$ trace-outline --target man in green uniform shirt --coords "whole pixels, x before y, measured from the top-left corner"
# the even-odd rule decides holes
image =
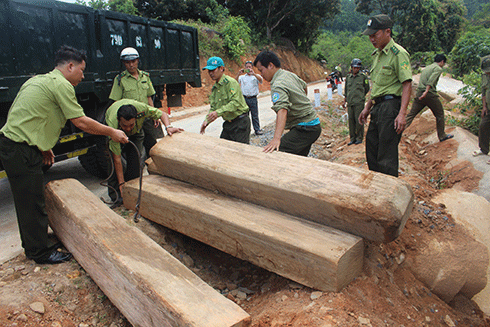
[[[153,107],[154,105],[152,96],[156,94],[150,78],[149,73],[138,69],[139,61],[139,54],[136,49],[129,47],[121,50],[120,59],[126,69],[124,72],[116,76],[112,88],[109,98],[114,101],[122,99],[131,99],[148,104]],[[151,119],[146,119],[143,125],[144,139],[143,143],[147,158],[149,155],[149,151],[156,143],[156,139],[164,137],[162,128]]]
[[[110,136],[114,142],[127,143],[129,138],[123,132],[101,124],[85,115],[83,109],[77,102],[74,87],[83,79],[86,59],[85,53],[70,47],[63,46],[55,55],[55,69],[49,73],[32,77],[23,84],[10,109],[6,124],[0,131],[0,159],[7,174],[13,195],[22,244],[27,258],[31,259],[40,264],[54,264],[66,261],[71,258],[71,254],[57,251],[58,245],[50,245],[48,239],[48,221],[45,209],[44,187],[42,166],[54,164],[54,156],[51,149],[57,143],[61,131],[68,119],[78,128],[92,134]]]
[[[427,105],[436,118],[436,126],[438,137],[441,142],[454,137],[452,134],[446,134],[445,129],[444,110],[438,94],[436,88],[440,76],[442,72],[442,68],[446,62],[446,58],[444,54],[437,54],[434,59],[434,63],[428,66],[422,71],[412,107],[406,118],[406,128],[408,128],[417,114],[421,112]]]
[[[250,138],[251,122],[248,114],[249,108],[244,99],[240,86],[236,80],[224,74],[224,61],[219,57],[212,57],[208,59],[207,64],[202,70],[208,70],[210,78],[215,81],[210,98],[210,110],[200,129],[200,133],[204,134],[206,127],[220,116],[224,119],[222,132],[220,138],[247,144],[250,142]]]
[[[479,139],[479,149],[473,152],[473,156],[488,155],[489,151],[490,143],[490,116],[489,112],[490,104],[490,54],[481,59],[482,81],[481,85],[482,87],[482,103],[481,122],[479,128],[478,141]],[[490,160],[488,160],[486,164],[490,164]]]
[[[122,130],[136,146],[140,153],[140,157],[132,144],[122,145],[112,140],[109,141],[109,147],[114,163],[114,172],[110,177],[108,182],[109,186],[108,191],[112,201],[117,201],[116,204],[122,203],[121,192],[124,184],[126,180],[130,180],[140,176],[140,162],[143,149],[143,142],[144,134],[142,130],[145,120],[160,120],[163,124],[169,136],[184,130],[170,125],[168,115],[160,110],[142,102],[129,99],[123,99],[115,102],[110,106],[106,112],[105,118],[107,125],[113,128]],[[122,156],[124,156],[126,163],[126,167],[123,167]]]
[[[371,92],[371,100],[367,101],[363,110],[359,116],[359,121],[362,125],[367,122],[367,118],[371,113],[371,118],[366,137],[366,156],[369,169],[373,171],[379,172],[397,177],[399,164],[398,153],[398,145],[406,123],[405,119],[407,107],[410,99],[412,77],[409,53],[392,39],[391,29],[393,25],[392,20],[386,15],[382,14],[371,17],[363,34],[368,35],[371,42],[376,49],[373,53],[373,62],[371,70],[372,87]]]
[[[275,131],[273,138],[269,144],[264,147],[264,152],[272,152],[276,150],[304,156],[307,156],[313,143],[317,140],[321,133],[321,128],[320,121],[310,101],[307,96],[307,84],[294,73],[281,69],[281,64],[277,55],[269,51],[263,51],[255,58],[254,63],[264,79],[271,83],[272,108],[277,114]],[[289,129],[289,132],[283,135],[284,129]]]
[[[342,105],[345,109],[347,103],[350,140],[348,145],[357,144],[361,144],[364,137],[364,126],[359,123],[359,115],[362,111],[364,107],[366,95],[369,91],[370,87],[368,78],[360,72],[362,65],[361,59],[354,58],[351,63],[351,73],[348,74],[346,78],[345,87],[344,101]]]

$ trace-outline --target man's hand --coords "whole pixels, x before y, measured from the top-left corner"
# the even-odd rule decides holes
[[[154,120],[154,128],[156,128],[163,124],[161,119],[156,119],[158,120]]]
[[[481,116],[482,118],[488,114],[488,111],[486,107],[483,107],[481,114]]]
[[[128,136],[126,135],[124,131],[116,129],[113,129],[111,137],[112,140],[116,142],[125,144],[129,142]]]
[[[275,151],[279,151],[280,141],[280,139],[274,138],[273,138],[270,143],[265,146],[263,150],[263,152],[269,153]]]
[[[52,150],[47,150],[49,151],[42,151],[43,159],[43,164],[46,165],[50,166],[54,164],[54,154]]]
[[[426,91],[417,99],[422,100],[427,96],[428,92]]]
[[[166,129],[168,135],[170,136],[175,133],[179,133],[183,131],[184,131],[184,129],[176,127],[171,127]]]
[[[401,134],[405,128],[406,124],[405,115],[405,113],[400,112],[400,114],[398,114],[394,122],[394,127],[397,133],[397,134]]]
[[[359,118],[359,123],[363,125],[364,124],[367,122],[367,117],[369,116],[370,112],[370,110],[366,108],[360,113]]]

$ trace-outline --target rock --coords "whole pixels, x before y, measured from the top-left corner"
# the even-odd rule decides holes
[[[238,290],[236,297],[241,300],[245,300],[247,298],[247,294],[245,292],[239,291]]]
[[[362,317],[358,317],[358,321],[360,325],[370,325],[370,320],[367,318]]]
[[[323,292],[317,291],[315,291],[311,293],[310,298],[312,300],[313,300],[317,299],[323,295]]]
[[[22,322],[27,322],[28,320],[27,316],[25,314],[21,314],[17,316],[17,320],[21,321]]]
[[[181,260],[184,265],[188,267],[193,267],[194,265],[194,261],[189,255],[185,254],[184,253],[181,257]]]
[[[44,314],[45,312],[45,308],[43,303],[41,302],[34,302],[29,305],[30,309],[37,313]]]
[[[51,327],[62,327],[62,324],[58,321],[53,321],[51,325]]]
[[[233,290],[237,289],[237,285],[233,283],[226,283],[226,287],[229,291],[233,291]]]
[[[81,323],[77,326],[80,327],[91,327],[87,324],[85,323]]]
[[[450,315],[446,315],[444,318],[444,322],[445,322],[447,326],[451,327],[455,327],[456,326],[452,320],[449,316]]]

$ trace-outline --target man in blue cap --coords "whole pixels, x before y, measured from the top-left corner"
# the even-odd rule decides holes
[[[243,143],[249,144],[250,138],[251,124],[250,119],[248,114],[249,108],[245,101],[239,84],[235,79],[224,74],[224,65],[223,60],[219,57],[212,57],[207,61],[207,65],[202,70],[208,70],[210,78],[215,81],[210,98],[210,110],[201,126],[200,133],[204,134],[206,127],[220,116],[223,118],[224,122],[220,138]]]

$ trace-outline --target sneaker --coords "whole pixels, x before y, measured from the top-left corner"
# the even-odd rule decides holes
[[[264,133],[264,131],[260,129],[261,130],[255,131],[255,135],[263,135]]]
[[[475,157],[477,156],[484,155],[484,153],[480,150],[482,149],[478,149],[478,150],[473,151],[472,155]]]

